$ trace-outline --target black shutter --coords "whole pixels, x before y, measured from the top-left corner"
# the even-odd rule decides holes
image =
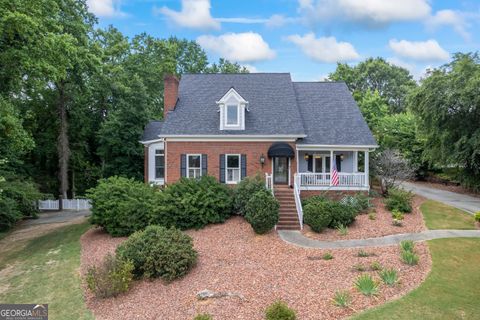
[[[225,183],[225,154],[220,154],[219,163],[220,164],[219,166],[220,170],[219,175],[219,179],[221,183]]]
[[[206,176],[207,174],[207,154],[202,154],[202,160],[201,158],[202,164],[202,176]]]
[[[247,175],[247,158],[245,154],[242,154],[241,157],[241,179],[243,180]]]
[[[341,157],[342,156],[338,155],[336,157],[336,162],[337,172],[341,172]]]
[[[308,155],[307,158],[307,171],[312,172],[313,172],[313,157],[310,155]]]
[[[186,173],[186,156],[185,154],[181,154],[181,156],[180,171],[181,177],[185,177],[187,176]]]

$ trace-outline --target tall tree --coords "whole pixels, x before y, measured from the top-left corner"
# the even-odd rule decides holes
[[[214,63],[205,68],[205,72],[208,73],[249,73],[249,70],[244,66],[243,66],[236,62],[233,63],[223,58],[220,58],[218,62],[219,63]]]
[[[329,75],[329,79],[337,81],[345,81],[350,90],[353,94],[357,102],[361,100],[363,95],[368,91],[374,92],[377,91],[382,98],[387,102],[392,112],[400,112],[405,110],[405,102],[408,92],[417,85],[408,70],[398,66],[389,63],[382,58],[370,58],[361,62],[357,65],[352,67],[347,64],[338,63],[335,71]]]
[[[456,53],[451,62],[431,72],[413,92],[409,99],[409,105],[412,110],[419,118],[421,128],[426,138],[426,147],[424,153],[425,158],[434,164],[443,165],[457,164],[464,169],[467,177],[480,189],[480,59],[478,53]]]

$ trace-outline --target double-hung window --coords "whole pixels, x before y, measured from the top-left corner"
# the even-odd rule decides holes
[[[231,183],[233,184],[239,182],[241,178],[241,169],[240,165],[241,159],[239,154],[227,154],[226,157],[226,183]]]
[[[201,175],[202,170],[201,169],[201,164],[202,160],[200,154],[191,154],[187,155],[187,166],[186,170],[187,174],[187,177],[192,178],[199,178]]]
[[[239,125],[239,106],[236,104],[227,105],[226,106],[226,125],[229,126],[235,126]]]
[[[164,179],[165,175],[165,161],[164,150],[155,150],[155,179],[158,180]]]

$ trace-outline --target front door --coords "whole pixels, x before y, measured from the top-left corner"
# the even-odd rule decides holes
[[[288,182],[288,176],[289,172],[288,167],[288,158],[286,157],[274,157],[273,162],[273,176],[274,184],[287,184]]]

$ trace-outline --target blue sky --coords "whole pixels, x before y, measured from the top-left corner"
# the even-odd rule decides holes
[[[476,51],[480,49],[480,1],[476,0],[257,0],[181,0],[86,0],[90,11],[98,16],[100,28],[111,24],[130,37],[143,32],[161,38],[175,36],[197,41],[207,51],[210,61],[215,61],[222,57],[244,64],[253,72],[290,72],[295,81],[310,81],[321,80],[335,69],[337,61],[353,65],[370,56],[381,56],[392,63],[408,68],[416,79],[420,78],[426,68],[438,66],[448,61],[454,52]]]

